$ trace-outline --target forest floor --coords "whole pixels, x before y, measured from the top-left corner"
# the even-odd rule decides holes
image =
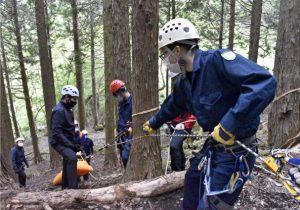
[[[247,210],[258,210],[262,209],[267,210],[293,210],[300,209],[300,203],[293,198],[281,184],[266,172],[256,167],[253,172],[252,180],[247,182],[234,209]],[[149,198],[133,198],[110,204],[101,205],[96,203],[87,205],[78,205],[70,206],[70,209],[110,209],[114,210],[127,209],[153,209],[157,210],[174,209],[179,209],[183,196],[183,188],[160,196]],[[53,170],[49,169],[48,141],[46,136],[39,137],[39,147],[43,155],[44,161],[38,164],[33,164],[32,160],[30,162],[30,168],[26,169],[27,177],[27,191],[61,191],[60,187],[52,186],[51,182],[55,176],[61,169]],[[103,169],[104,151],[96,152],[91,163],[94,169],[89,183],[81,182],[79,186],[84,189],[103,187],[119,183],[122,177],[122,170],[108,171]],[[271,150],[266,146],[267,128],[266,116],[262,116],[262,125],[257,135],[261,139],[260,150],[260,154],[267,154]],[[89,136],[94,142],[96,149],[104,145],[105,140],[103,132],[94,132],[90,130]],[[169,139],[167,138],[161,138],[163,166],[164,169],[166,163]],[[27,158],[32,159],[32,146],[28,141],[25,145],[25,153],[28,154]],[[191,151],[185,150],[187,156],[191,158]]]

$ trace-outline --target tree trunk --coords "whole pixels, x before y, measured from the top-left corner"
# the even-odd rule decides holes
[[[38,144],[38,139],[35,127],[34,116],[33,118],[32,108],[31,104],[29,91],[27,82],[27,78],[24,60],[25,60],[23,54],[22,44],[19,25],[18,19],[17,4],[16,0],[12,0],[12,15],[14,22],[14,27],[15,25],[14,32],[16,37],[18,56],[20,67],[22,83],[26,107],[28,120],[29,122],[29,126],[31,135],[34,154],[34,162],[36,163],[41,161],[42,159],[39,149]]]
[[[128,89],[130,89],[131,85],[131,64],[130,47],[129,24],[129,4],[128,0],[112,0],[113,26],[113,35],[114,39],[113,40],[114,52],[113,56],[115,56],[113,66],[117,78],[125,82]]]
[[[14,176],[14,175],[10,158],[10,151],[11,149],[14,145],[14,140],[12,127],[10,118],[9,114],[9,110],[7,100],[5,89],[4,80],[3,75],[2,66],[0,63],[1,77],[1,106],[1,152],[1,164],[3,163],[4,167],[6,168],[8,173],[10,176]]]
[[[168,8],[167,9],[167,21],[170,21],[171,19],[171,0],[167,0],[168,7],[167,5]]]
[[[252,6],[251,17],[250,39],[249,48],[249,59],[250,59],[255,62],[257,62],[258,54],[259,43],[260,35],[261,18],[262,10],[262,0],[253,0]]]
[[[179,189],[183,187],[184,181],[185,171],[180,172],[176,172],[160,177],[150,180],[140,182],[126,183],[97,189],[75,190],[68,190],[53,192],[48,192],[44,191],[40,192],[24,192],[18,193],[7,198],[10,201],[6,202],[11,204],[12,209],[16,209],[14,208],[22,204],[25,209],[32,205],[36,207],[31,209],[38,209],[44,205],[48,205],[50,208],[57,209],[70,209],[77,204],[81,203],[82,204],[89,204],[93,203],[102,204],[107,204],[115,202],[119,202],[122,200],[134,197],[139,197],[143,198],[152,197],[156,196]],[[3,191],[0,194],[3,198]]]
[[[176,1],[174,0],[172,0],[172,19],[175,19],[176,17]]]
[[[134,0],[133,3],[132,27],[133,67],[132,79],[133,93],[135,100],[133,100],[133,113],[138,113],[158,106],[158,52],[157,48],[158,20],[158,1],[154,0],[150,0],[144,1]],[[160,146],[160,142],[158,138],[148,137],[143,138],[132,142],[132,145],[129,159],[124,176],[124,181],[133,180],[138,180],[156,177],[162,174],[162,164]],[[133,138],[139,137],[144,135],[141,125],[146,122],[153,113],[149,113],[133,116]],[[148,46],[142,50],[141,51],[141,46]]]
[[[275,58],[274,73],[278,81],[277,95],[279,96],[289,91],[300,87],[300,23],[299,19],[300,1],[296,0],[281,0],[280,11],[280,18],[279,23]],[[275,99],[272,105],[269,115],[268,126],[269,144],[275,148],[279,148],[288,140],[297,136],[294,140],[300,141],[300,92],[298,91],[286,95],[277,100]]]
[[[51,72],[54,72],[53,68],[52,57],[52,52],[51,41],[50,30],[48,20],[49,20],[48,15],[48,3],[47,1],[49,0],[44,0],[45,2],[45,13],[46,27],[48,40],[48,44],[49,58]]]
[[[235,4],[236,0],[230,0],[230,14],[229,31],[229,35],[228,48],[231,50],[233,50],[234,42],[234,36],[235,20]]]
[[[97,97],[96,84],[95,65],[95,58],[94,45],[95,47],[94,41],[95,37],[94,26],[94,12],[92,7],[91,6],[90,15],[90,41],[91,47],[90,51],[91,55],[91,74],[92,86],[93,108],[94,128],[98,125],[98,111],[97,113],[98,105]]]
[[[38,41],[39,52],[41,71],[43,90],[44,104],[45,102],[46,120],[47,124],[48,138],[51,136],[50,121],[52,110],[56,103],[55,89],[53,73],[51,68],[49,51],[48,46],[48,37],[46,25],[45,12],[45,1],[41,0],[35,0],[35,13],[37,29]],[[49,143],[50,160],[50,164],[51,168],[57,168],[60,164],[60,157],[57,152],[56,152]]]
[[[103,0],[103,23],[104,45],[104,54],[105,66],[104,70],[105,78],[105,138],[106,144],[113,144],[115,135],[114,129],[115,125],[115,102],[109,88],[111,81],[115,78],[114,75],[113,61],[114,57],[113,52],[113,32],[112,27],[113,23],[112,10],[112,0]],[[104,169],[110,169],[115,168],[120,166],[116,150],[116,147],[105,148],[105,152]]]
[[[83,83],[82,72],[82,65],[81,50],[79,37],[78,20],[77,0],[70,0],[71,2],[73,26],[74,46],[75,61],[76,77],[76,81],[77,87],[79,91],[78,108],[78,112],[79,126],[81,130],[85,129],[85,114],[84,93]]]
[[[15,112],[13,99],[12,96],[11,88],[10,84],[9,73],[6,61],[6,54],[3,41],[2,32],[1,27],[0,29],[1,49],[2,53],[3,67],[3,71],[5,75],[6,85],[7,83],[7,89],[9,100],[9,101],[11,112],[12,119],[14,127],[15,135],[15,137],[19,137],[20,135],[19,129],[17,121]]]
[[[219,36],[219,48],[222,48],[223,46],[223,32],[224,28],[223,30],[224,26],[224,0],[221,0],[221,8],[220,21]]]

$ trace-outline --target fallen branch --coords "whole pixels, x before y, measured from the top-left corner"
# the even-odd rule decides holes
[[[299,139],[300,135],[300,131],[297,135],[289,139],[280,147],[281,149],[286,148],[290,148],[300,143],[300,137]]]
[[[73,190],[67,190],[52,192],[47,191],[37,192],[22,192],[10,197],[11,198],[9,203],[13,206],[23,205],[24,207],[32,205],[38,205],[45,208],[45,203],[49,207],[55,209],[65,209],[73,205],[80,203],[97,203],[99,204],[110,203],[128,198],[137,197],[151,197],[160,195],[165,193],[170,192],[183,187],[184,181],[185,171],[180,172],[176,172],[149,180],[119,184],[107,187],[95,189]],[[0,197],[2,197],[2,191]]]

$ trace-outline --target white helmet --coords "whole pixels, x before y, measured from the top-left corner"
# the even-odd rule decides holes
[[[79,97],[79,93],[78,89],[74,86],[69,85],[65,85],[62,89],[61,93],[63,96],[66,95],[74,96]]]
[[[180,40],[198,39],[200,38],[198,32],[196,28],[189,20],[181,18],[177,18],[172,20],[171,20],[164,25],[159,31],[158,44],[158,48],[160,49],[165,46]]]
[[[22,137],[17,137],[19,138],[15,139],[15,143],[17,143],[19,141],[23,141],[24,143],[25,139]]]
[[[88,134],[88,131],[87,130],[82,130],[82,134],[86,134],[84,135]]]

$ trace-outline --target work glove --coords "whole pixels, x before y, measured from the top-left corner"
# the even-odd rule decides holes
[[[221,124],[218,124],[214,129],[214,130],[211,134],[212,138],[216,141],[222,144],[227,145],[232,145],[234,143],[235,137],[233,134],[226,130],[225,129]]]
[[[155,133],[156,130],[151,127],[149,121],[147,121],[147,122],[143,124],[143,130],[146,135],[150,135]]]
[[[132,129],[133,128],[129,127],[126,132],[126,133],[128,136],[132,136]]]
[[[77,153],[76,151],[76,156],[80,156],[79,157],[83,155],[82,151],[78,151]]]
[[[291,168],[290,167],[289,174],[294,182],[299,186],[300,186],[300,166]]]

